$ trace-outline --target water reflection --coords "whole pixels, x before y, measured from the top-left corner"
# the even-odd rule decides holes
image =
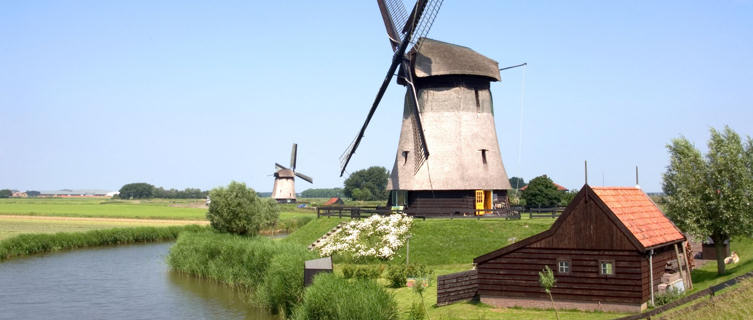
[[[246,303],[243,295],[235,290],[211,281],[198,279],[174,273],[168,270],[165,258],[172,243],[153,244],[89,249],[15,259],[0,264],[0,319],[224,319],[261,319],[268,320],[276,318]]]

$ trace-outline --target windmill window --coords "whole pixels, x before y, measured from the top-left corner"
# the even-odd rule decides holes
[[[483,164],[486,165],[487,163],[487,159],[486,154],[488,150],[486,149],[481,149],[480,152],[481,150],[482,160]]]
[[[408,163],[407,162],[408,156],[409,151],[403,151],[402,153],[404,160],[404,164]]]
[[[600,275],[605,275],[609,276],[615,274],[614,265],[614,261],[600,261],[599,266],[600,264],[600,268],[599,271]]]
[[[477,109],[477,113],[479,113],[481,112],[481,108],[480,104],[479,95],[478,89],[474,89],[475,99],[476,107]]]
[[[570,273],[571,267],[571,261],[566,259],[561,259],[559,260],[558,261],[558,273],[562,274],[566,274]]]

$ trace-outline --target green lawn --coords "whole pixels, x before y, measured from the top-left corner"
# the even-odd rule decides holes
[[[717,266],[714,260],[701,267],[691,271],[694,287],[691,293],[696,291],[705,289],[711,286],[752,271],[753,271],[753,238],[738,237],[731,241],[731,250],[736,251],[740,258],[740,262],[736,264],[726,266],[726,274],[722,276],[717,276]]]
[[[0,199],[0,215],[28,215],[51,216],[92,217],[125,218],[160,219],[205,220],[206,208],[193,208],[188,206],[199,206],[202,200],[165,200],[161,199],[151,200],[118,200],[100,199],[32,198],[34,199]]]

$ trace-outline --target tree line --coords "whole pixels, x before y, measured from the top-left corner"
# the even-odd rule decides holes
[[[165,189],[161,187],[156,187],[147,183],[130,183],[123,186],[119,191],[119,198],[124,199],[136,199],[159,198],[182,199],[197,199],[206,198],[210,191],[203,191],[197,188],[187,188],[183,190],[173,189],[175,188]]]

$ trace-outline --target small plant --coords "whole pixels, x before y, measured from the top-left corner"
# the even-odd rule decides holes
[[[551,292],[551,288],[555,287],[556,280],[551,269],[546,265],[542,271],[543,272],[539,272],[539,282],[541,286],[549,296],[557,319],[560,319],[555,305],[553,299]]]
[[[408,318],[408,319],[413,320],[421,320],[426,319],[427,315],[423,307],[422,308],[422,303],[415,302],[411,304],[411,308],[409,309]]]
[[[422,278],[417,278],[415,284],[414,282],[413,291],[417,294],[418,294],[420,299],[420,303],[423,313],[423,315],[430,319],[427,312],[425,307],[423,294],[425,290],[424,281],[426,281]]]
[[[683,295],[677,288],[673,287],[669,286],[671,287],[667,287],[666,291],[664,293],[656,295],[655,298],[655,306],[661,306],[669,303],[679,298]]]

